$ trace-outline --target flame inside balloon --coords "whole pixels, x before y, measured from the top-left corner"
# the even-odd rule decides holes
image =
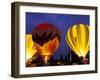
[[[75,25],[74,25],[70,28],[69,29],[66,35],[66,40],[70,48],[80,57],[84,57],[85,59],[86,55],[90,49],[90,27],[88,25],[82,24],[77,24]]]
[[[46,65],[47,63],[47,62],[57,49],[60,43],[61,38],[61,34],[58,28],[52,24],[51,24],[43,23],[45,24],[40,24],[34,29],[33,30],[32,34],[32,38],[35,44],[35,46],[37,50],[37,51],[42,57]]]
[[[57,37],[56,37],[52,40],[50,40],[42,46],[36,43],[35,44],[36,48],[42,57],[45,62],[46,64],[47,62],[50,58],[53,53],[55,52],[59,45],[59,41]]]

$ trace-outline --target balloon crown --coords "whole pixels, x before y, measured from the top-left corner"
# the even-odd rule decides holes
[[[47,42],[51,39],[51,40],[55,38],[57,35],[57,39],[58,37],[60,43],[61,38],[61,33],[59,29],[54,25],[49,23],[43,23],[38,25],[34,28],[36,29],[33,29],[32,34],[32,40],[42,46],[43,44]]]

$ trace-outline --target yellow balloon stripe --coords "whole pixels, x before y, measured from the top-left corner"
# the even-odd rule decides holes
[[[73,29],[73,32],[77,32],[72,35],[76,35],[76,36],[75,40],[77,44],[76,47],[76,48],[78,51],[76,54],[80,56],[81,56],[80,49],[79,51],[80,48],[81,40],[80,36],[81,38],[81,33],[79,25],[75,25]]]
[[[89,36],[87,42],[86,51],[88,52],[90,49],[90,27],[88,27],[88,33],[87,33]]]
[[[70,48],[71,46],[71,49],[77,53],[78,53],[78,51],[75,47],[74,45],[75,45],[72,40],[73,40],[71,37],[70,33],[72,32],[70,30],[72,29],[69,29],[67,34],[70,36],[66,36],[69,38],[67,38],[68,40],[67,41],[69,45]]]
[[[81,45],[78,45],[82,43],[81,35],[82,33],[80,29],[81,29],[79,24],[77,25],[76,26],[74,30],[75,32],[76,30],[77,38],[76,36],[77,42],[77,48],[79,52],[77,53],[76,54],[80,56],[81,56],[81,53],[79,49],[80,49]],[[74,35],[74,34],[73,33],[73,35]]]
[[[77,45],[81,46],[80,47],[79,49],[80,53],[80,56],[83,56],[84,52],[84,46],[85,38],[85,34],[84,25],[83,24],[79,24],[78,28],[76,29],[80,31],[81,32],[77,33],[81,35],[76,37],[79,37],[77,38],[81,40],[79,42],[81,43]]]
[[[73,44],[71,42],[70,36],[66,36],[66,40],[69,46],[73,51],[74,49]],[[70,28],[67,34],[69,35]],[[70,42],[69,43],[69,41],[70,41]]]
[[[89,37],[85,36],[84,41],[85,41],[84,45],[84,49],[86,49]],[[88,26],[86,25],[82,25],[87,27],[84,27],[85,32],[84,35],[89,35],[89,33]]]
[[[87,25],[85,25],[84,29],[85,27],[85,35],[89,35],[87,36],[85,36],[85,41],[84,39],[85,43],[84,50],[85,51],[84,56],[88,53],[89,49],[89,42],[90,44],[89,40],[90,42],[89,37],[90,37],[89,34],[89,29]]]

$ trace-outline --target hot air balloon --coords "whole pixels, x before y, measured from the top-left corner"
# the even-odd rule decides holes
[[[86,56],[88,52],[90,49],[90,27],[88,25],[82,24],[76,24],[74,25],[70,28],[69,29],[66,35],[66,40],[70,48],[81,58],[82,58],[83,63],[85,63],[86,59]]]
[[[60,43],[61,38],[61,34],[60,31],[55,25],[47,23],[43,23],[38,25],[33,29],[32,34],[32,40],[33,40],[38,53],[40,54],[44,62],[44,64],[48,64],[48,61],[53,54],[54,54],[58,47]]]
[[[34,55],[37,51],[35,46],[34,45],[33,47],[34,43],[32,40],[32,35],[30,34],[26,34],[26,62],[34,56]]]

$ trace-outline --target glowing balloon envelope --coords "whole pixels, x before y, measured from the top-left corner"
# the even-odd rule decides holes
[[[66,40],[70,48],[80,57],[81,57],[85,58],[87,53],[88,53],[88,52],[90,48],[90,27],[88,25],[82,24],[77,24],[75,25],[74,25],[70,28],[69,29],[66,35]]]
[[[42,57],[45,63],[47,64],[47,62],[51,56],[51,54],[52,56],[54,52],[55,52],[59,45],[59,41],[57,37],[56,37],[52,40],[50,40],[42,46],[38,45],[40,44],[35,43],[36,48]]]
[[[30,34],[26,34],[26,60],[31,59],[29,58],[33,58],[32,57],[37,51],[35,46],[34,45],[33,47],[34,43],[32,40],[32,35]]]

